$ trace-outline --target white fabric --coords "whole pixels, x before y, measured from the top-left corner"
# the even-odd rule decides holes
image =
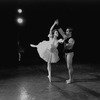
[[[57,41],[51,40],[53,41],[47,41],[43,40],[45,41],[40,42],[37,47],[37,50],[39,55],[44,61],[54,63],[58,62],[59,60],[58,52],[57,48],[58,44],[57,46]]]

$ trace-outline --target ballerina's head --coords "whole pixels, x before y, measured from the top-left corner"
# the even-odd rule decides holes
[[[54,38],[57,38],[59,35],[57,30],[54,30]]]

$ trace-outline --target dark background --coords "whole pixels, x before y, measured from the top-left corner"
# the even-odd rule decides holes
[[[59,27],[63,27],[64,32],[67,27],[72,27],[73,29],[73,36],[75,40],[75,50],[74,63],[82,63],[87,64],[85,63],[94,64],[99,64],[100,50],[99,45],[100,47],[100,40],[99,36],[100,32],[100,2],[95,0],[96,1],[89,1],[91,0],[85,1],[80,1],[70,0],[72,1],[66,0],[61,0],[57,1],[57,0],[52,1],[48,0],[48,1],[43,0],[39,1],[25,0],[26,1],[20,0],[15,0],[15,2],[8,0],[9,1],[3,0],[5,1],[0,1],[0,67],[3,68],[13,68],[10,66],[15,66],[15,68],[18,64],[18,48],[17,44],[18,36],[19,34],[19,38],[22,48],[24,48],[24,53],[22,56],[22,63],[25,64],[36,64],[44,62],[38,55],[36,49],[30,47],[30,43],[38,44],[40,41],[44,40],[48,40],[47,36],[49,32],[49,29],[56,19],[59,19]],[[21,14],[25,21],[25,23],[21,26],[17,24],[16,19],[18,15],[17,10],[19,7],[23,10],[22,14]],[[62,53],[62,45],[59,45],[58,50],[59,48],[59,55],[61,59],[60,61],[64,63],[64,59]]]

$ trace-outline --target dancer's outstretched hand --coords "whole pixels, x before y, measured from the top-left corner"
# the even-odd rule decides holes
[[[64,39],[59,39],[58,41],[59,43],[63,43],[64,41]]]
[[[55,20],[55,24],[59,25],[57,24],[59,24],[59,20],[57,20],[59,19]]]

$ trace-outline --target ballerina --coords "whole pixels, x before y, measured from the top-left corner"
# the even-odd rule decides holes
[[[51,63],[57,63],[60,59],[58,53],[58,49],[57,48],[59,44],[59,43],[63,43],[65,41],[62,39],[57,39],[58,35],[58,31],[55,29],[54,31],[53,29],[55,25],[58,25],[58,20],[56,20],[50,29],[50,31],[48,35],[49,39],[48,41],[45,40],[39,43],[38,45],[30,44],[31,47],[36,47],[39,55],[45,62],[47,62],[48,77],[50,82],[51,82]]]

